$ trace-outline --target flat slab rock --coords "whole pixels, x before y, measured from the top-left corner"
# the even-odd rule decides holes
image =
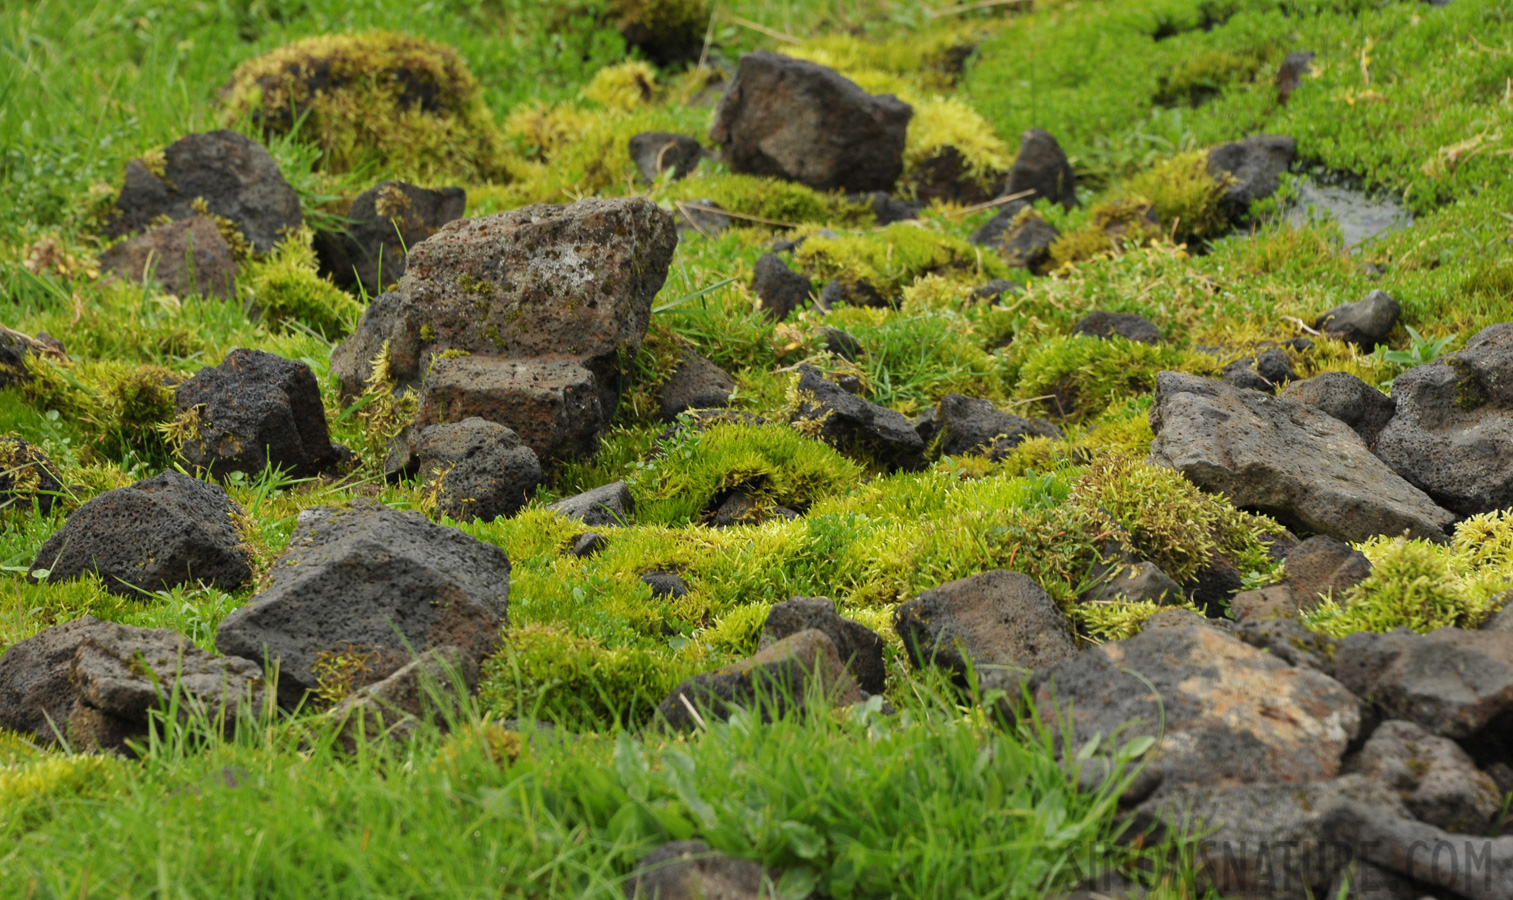
[[[435,525],[416,512],[398,512],[368,499],[357,499],[347,509],[324,507],[304,511],[284,553],[273,563],[264,589],[222,621],[215,642],[221,652],[279,665],[279,700],[290,707],[320,686],[323,668],[336,666],[355,688],[382,680],[410,661],[412,654],[437,646],[456,645],[470,660],[479,661],[498,645],[500,627],[507,622],[510,564],[502,549],[453,529]]]
[[[1349,541],[1361,541],[1377,535],[1401,535],[1440,541],[1456,517],[1387,467],[1348,425],[1308,405],[1182,373],[1162,372],[1157,375],[1156,400],[1150,415],[1154,434],[1150,461],[1179,470],[1201,489],[1226,495],[1236,506],[1269,514],[1291,527],[1295,526]]]
[[[42,546],[30,570],[38,578],[43,569],[50,584],[96,573],[107,591],[131,597],[201,581],[229,591],[246,582],[252,575],[248,552],[234,519],[246,513],[218,486],[170,471],[126,487],[103,492],[80,507]]]
[[[1317,671],[1292,666],[1213,628],[1200,625],[1148,630],[1132,638],[1095,647],[1036,671],[1028,686],[1042,722],[1063,722],[1070,708],[1073,752],[1096,738],[1121,744],[1143,735],[1161,735],[1148,765],[1162,792],[1187,784],[1215,787],[1259,782],[1298,783],[1339,775],[1343,754],[1361,727],[1361,703],[1341,684]]]

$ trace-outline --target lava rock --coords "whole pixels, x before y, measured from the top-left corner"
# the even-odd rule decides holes
[[[696,139],[687,135],[665,132],[643,132],[630,137],[628,146],[630,155],[637,166],[645,183],[652,184],[665,172],[672,172],[672,180],[681,180],[694,171],[704,156],[704,150]]]
[[[1280,348],[1274,347],[1261,352],[1256,359],[1256,370],[1258,374],[1273,386],[1282,386],[1296,380],[1297,376],[1285,351]]]
[[[860,623],[836,614],[834,602],[828,598],[793,597],[788,601],[774,605],[769,612],[759,640],[759,649],[765,648],[793,635],[812,629],[825,633],[835,645],[840,659],[855,679],[860,689],[868,694],[881,694],[885,687],[886,671],[883,655],[884,642],[878,634]]]
[[[1162,343],[1164,338],[1159,328],[1153,323],[1139,315],[1096,310],[1076,323],[1073,329],[1073,335],[1083,335],[1105,339],[1116,336],[1132,341],[1153,345]]]
[[[1023,285],[1003,279],[993,279],[986,284],[974,289],[970,296],[973,301],[989,301],[995,303],[1006,296],[1023,291]]]
[[[996,461],[1004,459],[1028,437],[1043,437],[1055,440],[1063,437],[1061,430],[1043,419],[1026,419],[1003,412],[987,400],[966,397],[952,392],[941,399],[936,408],[936,421],[942,436],[940,451],[945,456],[982,455]]]
[[[1348,635],[1340,644],[1335,660],[1335,677],[1358,696],[1370,699],[1386,718],[1409,720],[1436,734],[1459,740],[1474,737],[1513,705],[1513,633],[1443,628],[1425,635],[1402,631],[1380,634],[1365,632]]]
[[[1280,188],[1280,175],[1289,169],[1296,154],[1296,141],[1291,137],[1265,134],[1248,137],[1241,141],[1221,145],[1212,149],[1207,159],[1207,171],[1216,178],[1231,177],[1235,180],[1226,190],[1220,202],[1233,224],[1240,224],[1247,220],[1252,202],[1268,198]]]
[[[1067,210],[1078,205],[1075,189],[1075,176],[1067,156],[1055,138],[1043,129],[1030,129],[1023,133],[1019,152],[1009,174],[1004,194],[1011,195],[1034,191],[1026,200],[1044,199],[1061,204]]]
[[[744,490],[734,490],[728,494],[715,510],[709,522],[710,527],[721,528],[759,524],[771,518],[771,510],[765,507],[757,496]]]
[[[644,573],[639,580],[650,588],[653,598],[668,598],[675,599],[687,596],[689,589],[687,584],[679,575],[661,570]]]
[[[507,623],[510,563],[500,547],[479,541],[456,529],[434,525],[417,512],[399,512],[367,499],[356,499],[348,509],[324,507],[304,511],[284,553],[272,565],[263,590],[221,621],[215,644],[223,653],[256,659],[279,669],[279,703],[290,708],[321,687],[322,678],[345,680],[353,690],[385,679],[410,661],[412,653],[454,644],[471,660],[480,660],[498,646],[500,627]]]
[[[704,841],[690,840],[666,844],[646,855],[632,872],[624,888],[626,900],[761,900],[773,896],[771,880],[759,863],[714,852]]]
[[[1103,644],[1037,670],[1028,685],[1040,720],[1063,732],[1069,715],[1071,733],[1059,735],[1057,741],[1070,740],[1069,753],[1075,754],[1091,740],[1115,738],[1122,744],[1143,735],[1158,738],[1147,763],[1162,793],[1185,784],[1214,788],[1253,783],[1299,783],[1334,777],[1340,770],[1342,757],[1361,726],[1361,705],[1344,686],[1315,670],[1293,667],[1210,626],[1149,629],[1130,639]]]
[[[283,176],[275,160],[262,145],[236,132],[221,130],[185,136],[164,149],[161,175],[154,172],[140,158],[127,163],[124,185],[103,234],[111,239],[147,229],[163,215],[174,221],[197,216],[196,201],[203,201],[204,211],[232,222],[257,254],[270,252],[286,230],[297,229],[303,222],[299,197]]]
[[[542,460],[593,455],[608,420],[599,379],[580,361],[555,357],[536,359],[505,359],[486,355],[434,359],[420,390],[416,423],[421,426],[460,421],[474,416],[509,428]]]
[[[755,265],[751,289],[759,298],[759,306],[770,319],[781,322],[791,313],[808,303],[813,286],[807,277],[788,268],[779,256],[769,253],[760,257]]]
[[[315,243],[321,273],[343,288],[354,289],[360,287],[375,297],[396,283],[406,271],[406,248],[413,248],[432,236],[445,224],[463,217],[466,206],[466,192],[460,187],[427,189],[399,180],[383,181],[358,196],[346,214],[349,223],[341,233],[317,232]]]
[[[79,639],[69,663],[69,681],[76,698],[67,723],[71,746],[76,752],[103,751],[130,753],[127,742],[148,735],[150,713],[177,703],[181,722],[193,716],[217,725],[228,735],[235,726],[239,713],[257,714],[263,704],[264,684],[261,666],[245,658],[213,656],[171,629],[148,629],[109,623],[98,623],[74,633]]]
[[[1396,413],[1378,437],[1377,453],[1388,465],[1447,509],[1466,517],[1513,506],[1513,322],[1493,325],[1472,337],[1461,351],[1406,371],[1393,382]]]
[[[479,675],[479,664],[456,646],[442,646],[428,650],[384,679],[360,689],[331,709],[326,718],[336,724],[338,745],[348,754],[354,754],[360,745],[384,740],[407,741],[426,723],[445,733],[452,722],[461,721],[464,713],[459,697],[458,687],[469,693],[476,691]]]
[[[980,204],[992,199],[992,188],[980,177],[974,176],[966,156],[955,146],[945,145],[931,156],[914,166],[908,180],[914,196],[922,206],[941,201],[965,205]],[[879,218],[878,225],[886,224]]]
[[[1095,564],[1088,576],[1096,585],[1079,595],[1079,602],[1105,603],[1116,600],[1126,602],[1180,603],[1184,596],[1180,586],[1155,564],[1147,561],[1129,562],[1112,561]]]
[[[564,517],[582,522],[585,526],[594,527],[629,525],[634,509],[634,501],[626,483],[622,481],[617,481],[564,499],[550,505],[548,509]]]
[[[896,411],[873,404],[853,395],[834,382],[826,380],[813,366],[801,365],[797,389],[801,403],[790,419],[801,431],[825,441],[843,452],[868,454],[890,469],[914,471],[923,467],[923,442],[907,418]]]
[[[676,224],[680,237],[690,230],[707,238],[718,236],[730,227],[732,219],[717,202],[709,198],[700,198],[689,201],[679,201],[674,203]]]
[[[1347,762],[1346,771],[1361,774],[1397,792],[1410,812],[1420,820],[1452,832],[1483,834],[1501,809],[1501,795],[1493,781],[1477,769],[1470,756],[1451,740],[1430,733],[1414,723],[1400,720],[1389,720],[1378,726],[1357,755]]]
[[[864,349],[860,341],[847,332],[833,327],[825,327],[822,333],[826,349],[835,354],[850,361],[854,361],[864,354]]]
[[[1014,200],[1000,207],[993,217],[973,232],[969,239],[970,243],[983,246],[996,246],[1002,243],[1002,240],[1022,214],[1033,209],[1030,203],[1024,200]]]
[[[1363,553],[1344,543],[1326,535],[1316,535],[1301,542],[1287,556],[1284,565],[1287,582],[1303,610],[1310,610],[1326,597],[1342,598],[1345,592],[1369,576],[1372,570],[1371,563]]]
[[[1279,104],[1285,106],[1293,92],[1302,85],[1302,78],[1309,71],[1310,65],[1316,54],[1310,51],[1296,51],[1288,54],[1284,59],[1274,79]]]
[[[394,290],[379,296],[367,309],[353,334],[333,351],[330,365],[345,398],[360,396],[371,378],[373,361],[383,354],[396,389],[420,386],[423,378],[421,424],[441,424],[476,415],[510,428],[543,459],[559,448],[566,452],[591,452],[618,404],[619,390],[650,321],[652,299],[664,283],[678,235],[672,216],[645,198],[587,199],[567,206],[535,205],[500,214],[452,221],[409,251],[406,271]],[[467,395],[476,380],[487,395],[476,400]]]
[[[69,675],[75,650],[88,636],[105,633],[116,626],[87,614],[11,645],[0,657],[0,726],[35,742],[50,744],[68,738],[68,720],[78,697]]]
[[[769,722],[804,706],[812,680],[818,679],[819,687],[835,707],[848,706],[864,699],[854,680],[842,662],[834,642],[821,630],[809,630],[796,633],[763,649],[750,659],[692,677],[679,684],[658,707],[659,716],[675,731],[693,731],[698,721],[690,706],[706,721],[727,720],[733,708],[758,708],[762,722]]]
[[[1282,583],[1236,594],[1230,601],[1231,612],[1237,622],[1250,623],[1295,617],[1300,611],[1299,599],[1288,584]]]
[[[874,222],[878,227],[917,219],[925,204],[896,199],[884,191],[875,191],[868,194],[851,195],[846,199],[855,204],[871,207],[874,217]]]
[[[1028,576],[1004,570],[993,570],[932,588],[900,606],[894,613],[894,627],[916,669],[938,665],[964,684],[970,666],[983,690],[1000,688],[1017,698],[1019,685],[1031,670],[1047,666],[1077,654],[1065,618],[1046,592]]]
[[[1310,630],[1292,618],[1274,618],[1269,620],[1241,622],[1235,630],[1235,635],[1246,643],[1264,650],[1290,665],[1308,667],[1326,674],[1332,674],[1334,657],[1338,647],[1338,640]]]
[[[873,96],[828,67],[759,50],[743,56],[717,110],[710,138],[720,146],[731,172],[788,179],[819,190],[862,192],[891,190],[902,172],[906,131],[914,110],[892,95]]]
[[[1374,449],[1382,431],[1395,414],[1396,404],[1393,399],[1348,373],[1331,371],[1322,373],[1312,378],[1290,383],[1280,395],[1318,409],[1350,426],[1359,435],[1369,448]]]
[[[28,383],[33,380],[33,376],[28,369],[27,362],[30,357],[40,355],[41,350],[35,340],[25,335],[0,326],[0,388]]]
[[[1399,319],[1401,308],[1400,302],[1384,291],[1374,290],[1363,300],[1340,305],[1319,316],[1314,327],[1330,336],[1345,340],[1368,351],[1384,343]]]
[[[245,583],[252,575],[248,550],[234,522],[246,513],[220,487],[171,471],[166,472],[126,487],[103,492],[84,504],[44,543],[30,569],[33,577],[56,583],[96,573],[107,591],[130,597],[203,581],[228,592]]]
[[[238,268],[232,249],[213,220],[200,214],[156,227],[112,246],[102,253],[99,259],[101,270],[138,284],[156,281],[165,293],[180,297],[201,296],[229,300],[236,299],[236,279]]]
[[[1245,358],[1231,363],[1224,367],[1220,374],[1220,379],[1225,383],[1241,389],[1270,393],[1275,386],[1256,370],[1256,362],[1254,358]]]
[[[15,508],[29,508],[35,502],[37,510],[44,514],[50,512],[55,502],[59,500],[65,489],[57,477],[52,463],[37,447],[18,437],[0,435],[0,510]]]
[[[820,310],[827,312],[841,305],[876,308],[886,308],[892,305],[870,282],[864,279],[853,281],[842,281],[837,279],[826,282],[816,300],[816,305]]]
[[[1398,875],[1448,891],[1453,895],[1481,900],[1505,900],[1513,896],[1513,837],[1477,838],[1473,841],[1464,835],[1457,836],[1436,827],[1401,815],[1383,804],[1368,802],[1344,802],[1330,806],[1320,824],[1333,841],[1356,849],[1359,857]]]
[[[424,427],[400,440],[407,452],[392,453],[385,472],[391,476],[421,474],[426,490],[436,492],[437,512],[461,521],[491,521],[499,517],[512,515],[527,504],[545,478],[537,456],[508,428],[473,416],[458,423]]]
[[[976,231],[969,239],[972,243],[993,248],[1012,266],[1028,269],[1037,274],[1044,274],[1051,258],[1049,249],[1061,233],[1030,206],[1016,203],[1005,207],[991,220]]]
[[[731,395],[735,389],[734,378],[706,358],[690,351],[685,351],[679,363],[657,391],[662,420],[671,422],[681,413],[691,409],[705,409],[723,407],[729,404]]]
[[[579,537],[575,542],[572,551],[573,555],[578,558],[587,558],[600,554],[608,545],[608,540],[604,535],[593,532],[587,532]]]
[[[269,466],[279,467],[295,477],[312,477],[333,466],[342,455],[331,442],[317,380],[308,365],[256,350],[238,348],[229,353],[219,366],[203,368],[174,391],[179,416],[197,414],[196,426],[180,447],[182,456],[192,465],[209,471],[217,479],[238,471],[256,475]]]
[[[1381,534],[1402,534],[1439,541],[1455,518],[1373,456],[1357,434],[1342,422],[1292,400],[1241,390],[1219,382],[1181,373],[1159,372],[1156,399],[1150,418],[1155,437],[1150,454],[1153,462],[1175,468],[1204,490],[1225,494],[1238,507],[1265,512],[1286,523],[1353,542]]]

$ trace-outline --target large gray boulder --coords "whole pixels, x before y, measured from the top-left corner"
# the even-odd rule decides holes
[[[181,446],[181,453],[191,465],[208,471],[218,479],[237,471],[256,476],[270,464],[297,478],[312,477],[336,464],[345,455],[331,441],[317,379],[308,365],[258,350],[239,348],[230,352],[219,366],[204,368],[174,390],[178,414],[195,413],[195,426]]]
[[[1359,857],[1387,871],[1441,891],[1420,891],[1418,896],[1457,896],[1478,900],[1510,900],[1513,896],[1513,836],[1491,838],[1455,834],[1400,814],[1381,802],[1350,800],[1330,805],[1321,820],[1322,830],[1337,844],[1355,849]]]
[[[1200,626],[1149,629],[1132,638],[1095,647],[1037,670],[1028,685],[1041,721],[1052,725],[1075,753],[1095,739],[1105,748],[1147,735],[1158,739],[1147,763],[1147,778],[1163,793],[1187,784],[1211,788],[1258,783],[1298,783],[1334,777],[1340,773],[1342,758],[1362,725],[1361,703],[1342,684],[1312,669],[1295,667],[1212,627]],[[1064,734],[1069,715],[1071,732]]]
[[[1455,517],[1379,461],[1350,426],[1314,408],[1289,400],[1182,373],[1160,372],[1150,420],[1155,437],[1151,450],[1151,461],[1177,469],[1200,488],[1227,496],[1236,506],[1269,514],[1288,525],[1355,542],[1386,533],[1441,541]]]
[[[1365,632],[1349,635],[1341,642],[1335,656],[1335,677],[1357,695],[1370,700],[1386,717],[1410,721],[1433,733],[1459,740],[1475,737],[1513,706],[1513,633],[1445,628],[1423,635],[1401,630],[1386,634]]]
[[[163,216],[175,221],[198,215],[197,203],[203,202],[204,210],[231,221],[256,253],[268,253],[288,229],[298,228],[303,222],[299,197],[283,176],[275,160],[262,145],[236,132],[222,130],[186,135],[163,150],[161,171],[138,158],[127,163],[125,182],[105,229],[106,237],[118,237],[149,228]]]
[[[1471,757],[1451,740],[1430,733],[1414,723],[1400,720],[1390,720],[1379,725],[1357,755],[1347,761],[1346,771],[1359,773],[1397,792],[1407,808],[1415,818],[1453,832],[1483,834],[1501,808],[1501,793],[1491,778],[1477,769]]]
[[[724,159],[733,172],[782,178],[818,189],[854,192],[889,191],[902,173],[906,133],[913,108],[890,94],[873,96],[829,67],[760,50],[743,56],[718,108],[710,139],[722,148]]]
[[[456,645],[467,659],[478,662],[498,646],[500,627],[507,623],[510,563],[502,550],[455,529],[435,525],[416,512],[398,512],[368,499],[357,499],[347,509],[326,507],[304,511],[284,553],[273,563],[264,589],[221,621],[215,644],[223,653],[250,658],[279,669],[279,702],[293,707],[307,694],[339,682],[355,690],[386,678],[411,660],[413,654],[438,646]]]
[[[1282,390],[1281,396],[1312,406],[1345,423],[1359,434],[1368,447],[1374,449],[1382,431],[1395,414],[1396,406],[1394,399],[1354,376],[1343,372],[1330,371],[1302,381],[1293,381]]]
[[[410,251],[405,272],[394,290],[374,300],[353,332],[332,354],[331,367],[347,399],[362,393],[371,378],[373,360],[385,353],[389,377],[399,386],[421,388],[421,424],[444,424],[475,415],[511,428],[540,456],[591,452],[617,406],[619,390],[649,324],[652,300],[664,283],[678,235],[672,216],[645,198],[588,199],[567,206],[537,205],[495,215],[452,221]]]
[[[1406,479],[1448,509],[1465,516],[1513,507],[1513,322],[1489,326],[1470,339],[1462,350],[1404,372],[1392,384],[1396,413],[1378,438],[1377,454]]]
[[[246,513],[220,487],[169,470],[157,476],[99,494],[75,511],[61,528],[44,543],[30,569],[33,576],[54,583],[78,578],[88,573],[98,574],[105,590],[131,598],[200,581],[229,592],[251,578],[250,556],[235,521]]]

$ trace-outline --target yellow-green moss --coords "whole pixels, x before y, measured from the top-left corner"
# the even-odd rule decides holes
[[[599,70],[582,91],[584,97],[611,109],[632,110],[650,105],[657,95],[657,78],[655,70],[643,61],[628,61]]]
[[[521,105],[509,113],[503,125],[504,134],[515,143],[522,153],[532,159],[549,160],[562,148],[578,139],[598,118],[598,114],[567,104],[548,106],[538,101]]]
[[[1142,198],[1120,198],[1097,205],[1090,210],[1089,221],[1084,226],[1064,233],[1051,244],[1050,253],[1053,265],[1059,267],[1082,262],[1106,255],[1114,255],[1132,247],[1140,246],[1161,234],[1159,228],[1149,220],[1152,204]]]
[[[616,24],[628,43],[639,48],[660,65],[696,57],[702,44],[712,13],[709,0],[611,0],[610,8]]]
[[[109,796],[114,790],[120,761],[112,757],[78,755],[74,756],[46,756],[28,761],[12,763],[0,768],[0,828],[7,829],[33,827],[50,817],[55,804],[72,799],[97,799]]]
[[[905,286],[928,274],[958,275],[982,282],[1009,274],[1008,266],[994,254],[984,252],[961,239],[910,223],[897,223],[874,233],[809,239],[795,253],[796,260],[819,283],[835,280],[851,285],[866,282],[887,297],[897,297]]]
[[[286,45],[238,66],[224,92],[228,119],[231,125],[248,117],[271,134],[288,133],[304,115],[300,133],[324,149],[320,164],[332,171],[354,171],[370,164],[390,176],[422,181],[449,179],[487,181],[507,178],[503,145],[478,83],[455,50],[423,39],[393,32],[318,36]]]
[[[1261,52],[1236,52],[1214,48],[1185,58],[1160,77],[1154,102],[1164,105],[1186,104],[1195,106],[1219,94],[1226,85],[1253,78],[1266,60]]]
[[[1232,175],[1218,180],[1207,171],[1207,153],[1200,151],[1176,155],[1135,176],[1122,186],[1123,191],[1138,202],[1148,202],[1154,209],[1162,231],[1178,242],[1185,242],[1218,236],[1229,229],[1228,215],[1219,204],[1233,180]]]
[[[994,131],[991,125],[965,102],[954,97],[932,97],[915,105],[914,115],[908,127],[904,157],[905,167],[905,182],[923,164],[948,147],[953,147],[961,153],[965,163],[965,176],[989,195],[995,194],[1001,185],[1012,162],[1012,154],[1007,144]]]
[[[1205,614],[1189,602],[1177,604],[1165,604],[1149,601],[1112,600],[1074,604],[1067,611],[1067,617],[1078,631],[1099,642],[1116,641],[1132,637],[1142,631],[1146,622],[1157,613],[1175,609],[1184,609],[1200,615]]]
[[[1164,344],[1151,345],[1115,337],[1103,339],[1080,335],[1062,335],[1031,342],[1012,353],[1017,367],[1016,398],[1034,402],[1048,413],[1077,422],[1100,414],[1111,405],[1154,391],[1156,374],[1163,370],[1183,370],[1205,375],[1218,368],[1212,359],[1196,352],[1179,350]]]
[[[266,258],[249,263],[239,286],[249,311],[270,331],[279,332],[290,330],[292,323],[298,322],[334,340],[347,334],[364,311],[361,303],[319,274],[313,244],[313,234],[308,227],[303,227],[284,238]]]
[[[673,182],[659,194],[659,198],[672,201],[712,200],[722,208],[742,215],[784,224],[816,223],[839,226],[871,222],[871,213],[864,207],[848,202],[842,195],[822,193],[795,182],[749,175],[723,174],[705,176],[697,175]],[[740,225],[764,225],[748,219],[736,221]]]

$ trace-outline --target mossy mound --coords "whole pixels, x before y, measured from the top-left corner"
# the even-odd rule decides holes
[[[455,49],[394,31],[320,36],[287,45],[239,65],[222,93],[230,124],[249,119],[267,134],[284,135],[294,130],[323,149],[320,165],[333,172],[355,171],[370,165],[395,177],[422,182],[447,178],[474,181],[508,180],[504,147],[479,85]]]
[[[889,299],[899,298],[903,288],[923,276],[932,274],[970,277],[980,283],[1009,276],[1009,267],[995,255],[983,253],[962,239],[927,228],[905,223],[898,223],[873,233],[832,238],[812,237],[795,253],[796,260],[820,283],[837,280],[849,286],[865,283]]]
[[[618,28],[628,44],[640,50],[653,62],[665,66],[698,60],[712,13],[709,0],[612,0],[611,13]]]
[[[249,264],[240,286],[249,313],[271,331],[285,331],[305,327],[333,340],[348,334],[363,311],[362,304],[318,273],[316,256],[312,246],[313,234],[308,228],[302,228],[281,241],[267,258]]]

